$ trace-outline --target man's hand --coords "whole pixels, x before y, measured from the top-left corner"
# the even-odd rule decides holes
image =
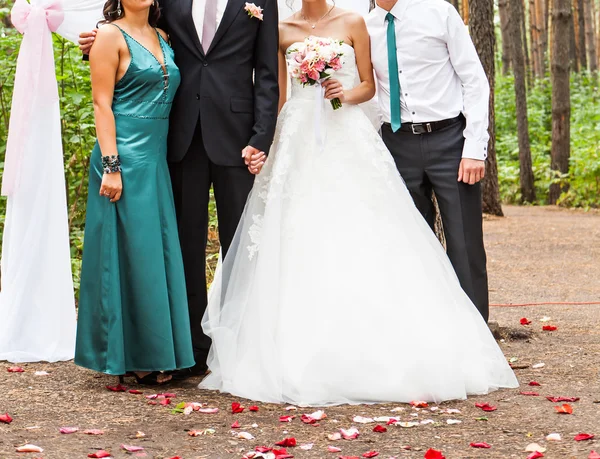
[[[470,185],[474,185],[483,179],[485,175],[485,161],[481,160],[471,159],[467,158],[463,158],[460,163],[458,177],[458,181],[463,182]]]
[[[266,160],[266,154],[263,152],[251,146],[247,146],[242,152],[242,156],[244,159],[250,173],[257,175],[261,170]]]
[[[79,35],[79,47],[83,54],[89,54],[95,39],[97,31],[97,28],[89,32],[84,32]]]

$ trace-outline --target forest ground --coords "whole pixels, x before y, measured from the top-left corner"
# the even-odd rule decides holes
[[[160,458],[239,458],[258,445],[273,446],[275,442],[291,437],[296,438],[299,446],[286,449],[297,458],[337,458],[342,455],[360,457],[368,451],[376,451],[381,458],[422,458],[429,447],[441,450],[447,459],[464,458],[526,458],[530,453],[524,451],[533,442],[547,449],[543,457],[554,459],[588,459],[592,450],[600,451],[600,305],[544,305],[492,307],[491,319],[498,322],[503,337],[502,348],[513,364],[521,385],[519,389],[498,391],[486,396],[471,397],[467,400],[439,404],[439,410],[417,409],[397,404],[325,408],[327,417],[315,426],[302,423],[299,416],[316,410],[306,409],[287,412],[284,406],[259,404],[257,413],[247,410],[253,403],[233,397],[197,391],[195,381],[169,385],[164,391],[176,394],[169,406],[149,405],[146,396],[157,392],[151,388],[141,388],[143,395],[109,391],[104,386],[117,384],[114,377],[100,376],[69,363],[23,365],[24,373],[8,373],[9,364],[0,363],[0,414],[7,412],[15,419],[11,424],[0,424],[0,459],[19,457],[57,459],[83,458],[99,449],[109,450],[114,458],[137,457]],[[600,213],[537,207],[505,207],[506,218],[485,218],[485,233],[489,262],[491,301],[496,304],[555,302],[600,302]],[[415,427],[388,426],[386,433],[373,433],[375,423],[363,424],[352,421],[356,417],[399,416],[403,422],[427,421]],[[171,414],[173,407],[179,402],[200,402],[219,409],[217,414]],[[563,404],[550,402],[545,396],[580,397],[579,401],[570,403],[573,414],[557,414],[554,407]],[[358,439],[329,441],[327,435],[353,425],[361,431]],[[360,345],[373,347],[393,345],[389,336],[379,341],[375,330],[373,337]],[[43,447],[44,453],[16,453],[16,447],[27,443]],[[231,414],[231,403],[238,401],[247,408],[242,414]],[[474,406],[479,401],[498,407],[495,411],[485,412]],[[144,447],[143,451],[131,454],[120,448],[123,444]],[[579,433],[596,434],[596,439],[575,442],[574,437]],[[79,427],[79,433],[59,434],[60,427]],[[487,442],[492,448],[477,449],[470,446],[470,442]],[[278,422],[281,415],[297,415],[291,423]],[[546,435],[559,432],[562,441],[546,441]],[[101,429],[104,434],[93,436],[82,433],[87,429]],[[246,440],[236,437],[241,432],[251,433],[256,439]],[[328,453],[329,444],[341,448],[341,453]],[[555,325],[557,331],[542,331],[542,325]],[[527,326],[519,325],[520,318],[527,318],[533,322]],[[194,437],[188,434],[191,429],[205,434]],[[447,409],[459,409],[460,413],[441,413]],[[299,447],[311,443],[315,445],[309,451]],[[241,428],[231,429],[233,421],[239,421]],[[424,336],[428,324],[413,324],[423,328]],[[36,375],[35,371],[47,371],[47,376]],[[531,381],[537,381],[541,386],[528,386]],[[448,419],[462,422],[448,425]],[[521,395],[522,391],[540,395]]]

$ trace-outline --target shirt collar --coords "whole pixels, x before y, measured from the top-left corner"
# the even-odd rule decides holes
[[[411,0],[398,0],[391,10],[389,11],[396,19],[401,19],[407,7]],[[381,22],[385,22],[388,11],[385,10],[377,5],[376,5],[374,10]]]

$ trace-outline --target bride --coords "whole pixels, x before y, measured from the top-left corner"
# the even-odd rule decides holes
[[[211,372],[199,388],[215,389],[253,400],[315,406],[382,402],[439,401],[465,398],[471,394],[485,394],[501,387],[517,387],[517,380],[477,309],[465,294],[442,247],[414,205],[386,147],[359,104],[372,98],[375,91],[367,30],[362,17],[319,0],[303,0],[302,9],[280,25],[280,60],[281,110],[272,150],[250,195],[230,251],[216,275],[202,327],[213,343],[208,362]],[[329,102],[320,98],[321,88],[292,82],[291,97],[287,102],[287,51],[311,35],[343,40],[343,65],[325,85],[325,99],[340,98],[343,107],[334,111]]]

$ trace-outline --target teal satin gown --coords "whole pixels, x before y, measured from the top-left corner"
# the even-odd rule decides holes
[[[123,194],[119,202],[113,203],[99,194],[102,179],[101,152],[97,142],[91,156],[88,199],[81,277],[75,364],[104,373],[118,375],[133,371],[156,371],[192,367],[194,363],[184,273],[173,196],[167,162],[167,138],[171,105],[181,80],[172,50],[158,33],[168,77],[154,55],[122,30],[131,55],[131,63],[125,75],[115,86],[113,103],[118,151],[122,165]]]

